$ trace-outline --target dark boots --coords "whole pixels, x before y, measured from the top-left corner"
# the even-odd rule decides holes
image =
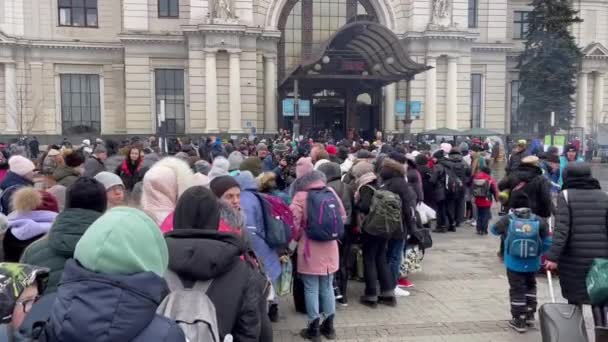
[[[320,332],[323,336],[329,340],[334,340],[336,337],[334,326],[334,315],[331,315],[325,319],[320,328]]]
[[[278,304],[274,303],[273,303],[271,304],[270,304],[268,312],[269,319],[274,323],[279,322],[279,315]]]
[[[320,319],[318,318],[313,321],[309,323],[308,327],[304,329],[300,332],[300,336],[305,339],[311,340],[314,342],[319,342],[321,341],[320,332]],[[333,325],[332,323],[332,327],[333,329]]]

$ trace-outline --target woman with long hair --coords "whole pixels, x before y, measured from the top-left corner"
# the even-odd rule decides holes
[[[119,166],[116,170],[115,173],[120,176],[127,191],[131,192],[135,184],[140,181],[142,177],[141,172],[143,158],[142,157],[142,151],[138,147],[134,147],[129,148],[125,159]]]

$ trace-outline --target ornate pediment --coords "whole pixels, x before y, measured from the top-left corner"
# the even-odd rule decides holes
[[[595,58],[604,59],[604,58],[608,59],[608,49],[605,47],[600,43],[592,43],[582,50],[584,57],[589,58]]]

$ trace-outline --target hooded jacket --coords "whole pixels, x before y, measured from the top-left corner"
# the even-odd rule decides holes
[[[53,173],[53,177],[58,184],[68,187],[76,181],[81,176],[80,172],[73,168],[66,165],[59,165]]]
[[[467,165],[463,160],[463,158],[460,152],[451,152],[448,158],[441,161],[440,163],[446,168],[451,169],[454,173],[462,182],[465,186],[470,183],[471,179],[471,168],[467,166]]]
[[[11,210],[12,197],[15,192],[20,188],[24,186],[33,186],[34,183],[30,180],[13,172],[9,171],[4,178],[0,184],[0,205],[2,209],[2,213],[5,215],[9,214]]]
[[[240,198],[241,210],[245,216],[247,235],[254,253],[262,264],[264,269],[272,281],[277,280],[281,273],[281,265],[277,251],[269,247],[265,240],[265,230],[262,207],[260,201],[256,195],[257,191],[257,185],[250,172],[243,172],[235,177],[241,188],[241,200]]]
[[[76,208],[68,208],[58,215],[48,235],[31,244],[24,252],[20,262],[35,265],[43,266],[50,269],[50,273],[48,285],[46,292],[55,292],[64,269],[65,264],[67,260],[73,257],[74,252],[76,245],[89,226],[98,218],[101,216],[101,213],[92,210]]]
[[[590,304],[586,286],[586,276],[594,258],[608,258],[608,228],[607,224],[608,212],[608,194],[602,191],[597,180],[593,179],[588,165],[578,163],[569,165],[566,170],[564,181],[565,190],[558,196],[556,215],[556,226],[553,238],[553,244],[547,255],[547,259],[558,263],[562,293],[568,301],[578,304]]]
[[[6,233],[3,240],[4,261],[11,262],[18,262],[24,250],[32,243],[40,238],[49,231],[54,221],[57,216],[56,212],[44,210],[36,210],[22,213],[15,211],[11,213],[8,217],[9,228]]]
[[[166,157],[154,165],[144,176],[141,203],[141,208],[155,219],[156,223],[160,226],[174,209],[178,199],[184,191],[194,184],[193,172],[186,162],[173,157]]]
[[[290,207],[294,215],[294,221],[297,231],[295,239],[299,241],[297,251],[297,272],[303,274],[324,276],[325,275],[334,273],[338,270],[339,264],[339,254],[337,241],[325,241],[325,242],[309,240],[306,235],[305,228],[307,217],[308,191],[312,189],[318,189],[326,187],[326,182],[324,174],[318,171],[312,171],[300,177],[294,190],[295,195]],[[340,209],[344,221],[346,218],[346,213],[342,205]],[[337,199],[341,198],[330,187],[329,189],[333,192]]]
[[[90,178],[94,177],[99,173],[106,170],[106,168],[103,161],[102,161],[95,156],[93,155],[88,158],[87,159],[84,164],[84,171],[83,176],[86,177],[90,177]]]
[[[153,272],[146,272],[129,275],[110,275],[90,271],[82,267],[74,260],[68,260],[51,314],[51,318],[46,330],[49,341],[74,342],[82,341],[85,335],[87,340],[100,342],[123,341],[143,342],[147,341],[184,342],[185,338],[181,329],[169,319],[156,314],[157,307],[169,292],[165,281]]]
[[[397,162],[387,157],[384,161],[380,171],[381,182],[379,188],[381,190],[391,191],[399,196],[401,200],[402,216],[404,231],[400,236],[396,236],[393,238],[404,238],[415,229],[415,216],[414,212],[416,205],[416,194],[405,180],[404,175],[405,174],[404,165]]]
[[[532,213],[544,218],[549,217],[553,211],[550,192],[551,186],[545,177],[542,176],[542,170],[537,166],[529,164],[521,164],[507,176],[498,183],[498,187],[500,191],[511,190],[515,188],[524,181],[526,183],[522,190],[527,195],[530,201]],[[507,210],[511,208],[507,202]]]
[[[417,168],[419,172],[422,184],[423,197],[426,204],[435,209],[436,202],[435,197],[434,185],[430,182],[433,174],[432,170],[428,166],[428,158],[423,155],[418,155],[416,158]]]
[[[169,251],[169,269],[177,274],[184,281],[188,282],[213,280],[206,294],[215,305],[221,340],[228,334],[232,334],[235,341],[246,342],[258,342],[260,333],[261,321],[259,306],[263,291],[259,285],[258,274],[244,261],[239,258],[246,250],[243,240],[235,234],[223,233],[207,229],[177,229],[165,235]]]
[[[507,175],[510,175],[510,173],[516,170],[520,165],[522,160],[529,155],[527,151],[525,149],[521,149],[523,150],[516,152],[515,150],[510,156],[506,167],[506,171]]]

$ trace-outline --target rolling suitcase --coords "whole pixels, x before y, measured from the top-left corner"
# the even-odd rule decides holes
[[[587,342],[588,340],[581,306],[564,303],[556,303],[551,271],[547,270],[547,277],[549,290],[552,303],[546,303],[541,306],[539,310],[539,316],[542,339],[542,342]]]

